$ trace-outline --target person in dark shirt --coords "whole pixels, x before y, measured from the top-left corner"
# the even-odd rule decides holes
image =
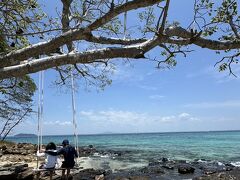
[[[78,154],[74,147],[73,147],[70,145],[68,140],[66,138],[62,143],[63,147],[56,152],[48,152],[49,154],[57,156],[58,155],[63,155],[64,157],[64,162],[63,160],[61,168],[66,168],[62,170],[62,176],[64,179],[65,175],[65,169],[67,169],[67,180],[68,178],[70,173],[70,169],[74,167],[75,163],[74,158],[79,156],[78,155]]]
[[[70,173],[70,169],[74,167],[75,163],[74,158],[79,156],[78,155],[78,154],[74,147],[73,148],[70,144],[69,146],[69,141],[67,140],[63,140],[62,145],[63,145],[63,149],[62,147],[61,149],[57,151],[57,155],[63,155],[64,157],[64,161],[62,162],[62,166],[60,167],[64,168],[68,169],[67,170],[67,180],[68,178]],[[65,169],[62,172],[62,177],[65,177]]]

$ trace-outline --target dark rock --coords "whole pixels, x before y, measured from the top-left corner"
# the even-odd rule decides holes
[[[85,180],[91,180],[95,179],[96,176],[104,174],[102,175],[105,175],[106,171],[104,170],[98,170],[90,169],[86,169],[79,172],[79,173],[73,176],[73,180],[80,180],[78,179]]]
[[[122,180],[149,180],[151,179],[147,176],[130,176],[129,179],[128,178],[120,179]]]
[[[161,166],[164,168],[173,170],[174,168],[174,166],[170,164],[166,164]]]
[[[23,148],[26,150],[30,150],[34,148],[32,145],[27,145]]]
[[[12,163],[7,163],[9,164],[5,164],[1,167],[11,167],[12,165]]]
[[[17,144],[17,148],[23,148],[24,145],[22,143],[18,143],[20,144]]]
[[[92,148],[93,148],[93,145],[90,145],[87,147]]]
[[[8,146],[4,145],[0,148],[4,151],[8,148],[6,147]]]
[[[181,164],[180,166],[179,164],[178,171],[181,175],[182,174],[194,173],[195,169],[195,168],[188,164]]]
[[[16,174],[12,171],[0,171],[0,179],[3,180],[15,180],[16,178]]]
[[[215,172],[226,171],[228,168],[230,171],[230,167],[229,169],[228,167],[224,165],[220,165],[214,162],[210,162],[212,163],[202,163],[197,166],[197,167],[203,171],[203,173],[207,175],[217,173]]]
[[[235,166],[229,163],[226,163],[225,166],[225,170],[228,171],[232,170],[236,167]]]
[[[150,161],[149,166],[155,166],[162,165],[162,162],[156,161],[155,162],[151,162]]]
[[[94,153],[98,153],[98,151],[94,148],[80,148],[78,152],[79,152],[79,156],[82,157],[94,155]]]
[[[145,167],[141,169],[140,170],[141,173],[146,174],[164,174],[165,173],[163,169],[159,166],[148,166],[150,167]]]
[[[33,171],[32,169],[28,168],[28,169],[22,172],[17,175],[17,179],[22,180],[32,180],[34,176]]]
[[[195,180],[228,180],[233,179],[231,180],[236,180],[240,179],[240,169],[235,169],[231,171],[219,172],[213,174],[207,175],[203,175],[199,177],[193,178]]]
[[[149,173],[149,167],[145,167],[141,169],[140,172],[145,174],[148,173]]]
[[[2,151],[3,155],[8,154],[12,154],[10,153],[12,152],[7,149],[6,149]]]
[[[17,173],[23,172],[25,169],[26,171],[26,169],[28,166],[28,164],[18,164],[20,165],[15,165],[14,168],[14,172]]]
[[[162,160],[162,162],[168,162],[168,158],[163,157]]]
[[[205,170],[204,169],[204,174],[209,175],[209,174],[213,174],[217,172],[217,169],[215,168],[209,168]]]
[[[182,163],[186,163],[186,160],[178,160],[175,162]]]
[[[234,167],[230,166],[225,166],[225,170],[228,171],[230,171],[234,169]]]

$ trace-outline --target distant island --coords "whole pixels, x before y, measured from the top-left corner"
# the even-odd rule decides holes
[[[37,137],[37,135],[35,134],[30,134],[20,133],[13,136],[16,137]]]

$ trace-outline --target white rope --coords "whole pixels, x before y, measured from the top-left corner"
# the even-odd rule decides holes
[[[40,106],[41,104],[41,100],[40,102],[41,98],[41,72],[39,72],[39,81],[38,88],[39,86],[38,92],[39,90],[38,95],[38,122],[37,127],[38,135],[37,150],[38,152],[40,149],[40,126],[41,110]],[[37,169],[39,166],[39,159],[37,156]]]
[[[41,137],[40,142],[40,148],[42,149],[43,140],[42,136],[43,138],[42,130],[43,132],[43,121],[44,119],[43,114],[44,116],[43,112],[44,98],[44,71],[41,71],[41,77],[42,75],[41,82],[41,123],[39,124],[41,124],[40,128],[41,126],[41,130],[40,134],[41,132],[40,137]]]
[[[74,136],[74,144],[76,149],[78,150],[78,139],[77,128],[76,113],[75,97],[75,89],[74,82],[73,71],[72,69],[71,71],[71,81],[72,97],[72,104],[73,116],[73,120]],[[71,68],[73,69],[73,67]]]
[[[38,142],[37,147],[38,151],[42,149],[43,139],[42,140],[43,133],[42,135],[43,127],[43,114],[44,96],[44,71],[41,71],[39,74],[39,91],[38,108]],[[72,96],[72,100],[73,118],[74,138],[74,144],[76,149],[78,150],[78,139],[77,128],[76,113],[75,96],[75,90],[73,73],[71,70],[71,80]],[[39,159],[37,156],[37,170],[39,166]]]
[[[124,39],[126,39],[127,31],[126,25],[127,23],[127,11],[125,11],[124,16]],[[126,0],[126,4],[128,1],[129,0]]]
[[[42,71],[40,72],[39,73],[39,83],[38,88],[39,86],[38,105],[38,127],[37,125],[38,133],[38,140],[37,149],[38,151],[42,149],[42,134],[43,112],[43,95],[44,79],[44,72]],[[37,169],[39,166],[39,157],[37,157]]]

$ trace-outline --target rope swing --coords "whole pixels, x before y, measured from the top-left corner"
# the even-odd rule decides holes
[[[42,72],[39,72],[38,95],[38,114],[37,133],[37,150],[40,152],[42,150],[43,140],[43,115],[44,97],[44,71],[40,71]],[[73,131],[74,131],[73,134],[74,144],[77,151],[77,153],[79,148],[78,145],[78,137],[77,128],[76,113],[75,94],[76,90],[75,89],[75,85],[73,73],[73,71],[72,69],[71,72],[71,87],[72,107],[73,117],[72,115]],[[37,155],[37,169],[39,169],[39,158]],[[73,70],[73,66],[72,68]]]
[[[44,90],[43,92],[44,86],[44,71],[40,71],[42,72],[39,72],[39,89],[38,106],[38,123],[37,127],[38,131],[38,140],[37,149],[39,152],[42,148],[42,133],[43,127],[42,129],[43,123],[42,125],[43,121],[43,102],[44,98],[43,100]],[[37,157],[37,169],[39,166],[39,157]]]
[[[73,118],[72,123],[73,121],[74,137],[74,144],[77,151],[78,153],[78,137],[77,128],[76,113],[75,97],[75,89],[74,80],[73,71],[73,67],[72,65],[71,72],[71,81],[72,97],[72,106]]]
[[[127,11],[125,11],[124,14],[124,41],[126,39],[127,33]],[[128,1],[129,0],[126,0],[126,4]]]

